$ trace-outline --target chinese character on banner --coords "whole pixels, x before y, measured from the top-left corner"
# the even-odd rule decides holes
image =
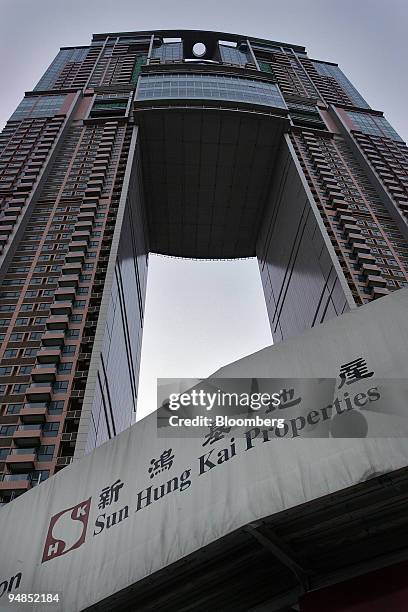
[[[102,491],[100,494],[100,500],[98,505],[99,509],[103,509],[107,506],[113,503],[118,501],[119,491],[125,484],[118,479],[115,483],[102,489]]]
[[[293,407],[301,402],[301,397],[295,397],[295,388],[287,389],[285,388],[280,391],[280,403],[278,407],[280,409]],[[275,409],[273,405],[269,405],[265,412],[270,412]]]
[[[345,384],[349,385],[361,379],[368,378],[373,376],[374,372],[369,372],[365,359],[360,357],[341,366],[339,376],[341,380],[340,384],[338,389],[341,389]]]
[[[231,432],[231,427],[227,427],[212,425],[209,426],[210,431],[205,436],[206,440],[203,442],[202,446],[206,446],[208,443],[212,444],[220,440],[225,437],[225,434]]]
[[[170,469],[173,463],[174,457],[173,453],[171,448],[167,450],[164,450],[158,459],[152,459],[150,463],[152,465],[148,469],[149,474],[151,479],[152,478],[162,471]]]

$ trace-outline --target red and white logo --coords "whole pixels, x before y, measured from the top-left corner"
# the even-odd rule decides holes
[[[75,506],[62,511],[52,517],[50,523],[45,543],[42,559],[42,563],[49,560],[67,553],[79,547],[84,543],[85,539],[89,516],[91,501],[91,497]]]

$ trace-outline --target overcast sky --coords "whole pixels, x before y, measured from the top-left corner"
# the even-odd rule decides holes
[[[373,108],[385,111],[387,117],[403,138],[408,139],[408,114],[405,107],[408,94],[406,62],[408,43],[406,31],[408,20],[408,0],[252,0],[248,3],[241,0],[157,0],[153,2],[129,0],[0,0],[0,126],[3,126],[23,96],[24,91],[32,89],[61,47],[89,44],[92,33],[172,28],[203,29],[239,33],[307,46],[309,57],[337,62],[363,96]],[[220,262],[194,262],[151,256],[150,263],[139,400],[140,416],[155,409],[155,380],[156,376],[204,377],[223,365],[272,343],[255,260]]]

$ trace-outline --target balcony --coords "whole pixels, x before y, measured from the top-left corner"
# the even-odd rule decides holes
[[[14,425],[6,425],[0,427],[0,439],[2,446],[9,446],[12,442],[15,430],[16,430],[16,426]]]
[[[3,425],[9,425],[16,424],[19,416],[19,413],[16,409],[16,411],[10,412],[6,411],[5,410],[3,414],[0,414],[0,426]]]
[[[61,350],[58,348],[54,349],[50,348],[51,349],[41,349],[37,354],[37,362],[44,364],[59,363],[61,356]]]
[[[363,244],[363,246],[366,242],[366,237],[363,235],[362,235],[359,233],[348,232],[348,238],[350,242],[352,242],[356,244]]]
[[[367,244],[353,241],[355,242],[352,242],[351,247],[354,253],[359,256],[362,253],[370,254],[371,253],[371,249],[370,248]]]
[[[65,259],[68,264],[78,262],[82,263],[86,256],[85,251],[80,250],[78,251],[68,251],[66,254]]]
[[[36,454],[36,449],[28,447],[26,448],[13,448],[10,453],[6,458],[5,463],[8,468],[11,472],[17,473],[26,472],[35,468]]]
[[[31,479],[30,474],[4,474],[0,482],[0,491],[12,491],[14,490],[25,491],[31,488]]]
[[[10,201],[10,203],[13,207],[13,205],[20,207],[20,208],[24,206],[26,202],[26,199],[21,197],[12,197]]]
[[[79,232],[86,231],[91,232],[93,223],[91,220],[86,220],[80,219],[75,225],[75,231]]]
[[[109,162],[110,157],[110,153],[108,152],[97,152],[96,156],[95,157],[95,162]],[[87,191],[86,189],[85,194],[92,197],[95,197],[95,191],[91,190]]]
[[[372,288],[372,294],[374,299],[384,296],[389,294],[389,290],[385,287],[378,287],[376,286]]]
[[[91,218],[94,219],[96,212],[98,209],[98,205],[91,202],[88,203],[84,202],[81,204],[80,213],[82,215],[86,215]]]
[[[77,231],[75,230],[72,234],[72,241],[84,241],[88,242],[90,237],[90,230],[85,230]]]
[[[77,274],[67,274],[61,276],[58,281],[59,287],[77,287],[79,280],[79,275]]]
[[[64,264],[61,270],[62,274],[65,275],[80,274],[82,269],[82,262],[80,261],[74,261],[76,262],[72,262],[66,263]]]
[[[20,412],[20,418],[24,424],[37,424],[45,422],[48,409],[48,404],[44,402],[39,402],[35,403],[26,403]]]
[[[379,275],[381,274],[380,270],[377,265],[368,263],[363,263],[362,268],[364,274],[369,275]]]
[[[13,436],[13,440],[16,445],[20,447],[34,447],[39,446],[41,442],[42,426],[39,424],[24,424],[18,426]]]
[[[88,246],[88,241],[86,240],[79,239],[77,240],[73,240],[69,245],[69,249],[72,251],[86,251],[86,250]]]
[[[30,402],[45,402],[51,400],[52,389],[52,385],[45,383],[32,383],[27,389],[25,395],[29,403]]]
[[[80,209],[81,211],[78,215],[77,220],[78,218],[78,224],[79,222],[88,221],[93,222],[95,216],[96,206],[95,204],[95,209],[91,209],[89,208],[86,210]]]
[[[376,264],[376,260],[374,256],[370,253],[363,253],[359,252],[357,255],[357,261],[359,265],[371,264],[374,265]]]
[[[369,286],[374,287],[386,287],[387,285],[387,281],[380,275],[373,275],[371,274],[367,276],[367,279]]]
[[[65,333],[62,331],[54,331],[50,332],[46,331],[41,340],[44,347],[45,346],[63,346],[65,338]]]
[[[33,381],[38,382],[42,382],[46,381],[53,382],[56,376],[56,366],[51,364],[43,363],[38,363],[34,368],[31,373]]]
[[[16,216],[16,218],[17,218],[21,211],[20,208],[11,206],[6,209],[4,209],[3,214],[8,217],[12,216]]]
[[[47,330],[63,330],[67,329],[69,321],[69,319],[67,315],[53,315],[46,320],[46,324]]]
[[[60,301],[65,301],[74,300],[76,295],[76,292],[75,287],[61,287],[56,290],[54,294],[55,300]]]
[[[356,220],[354,216],[343,214],[341,214],[337,216],[338,219],[342,225],[343,226],[348,223],[354,224]]]
[[[350,239],[352,233],[356,234],[360,234],[361,232],[359,226],[354,223],[350,222],[343,224],[343,228],[344,232],[346,232]]]
[[[97,209],[99,199],[97,198],[87,198],[85,197],[80,207],[80,212],[82,213],[87,212],[91,212],[95,213]]]
[[[85,195],[90,196],[88,195],[95,196],[100,196],[102,190],[101,187],[96,185],[97,186],[90,186],[85,189]]]
[[[56,315],[67,315],[71,314],[72,308],[72,302],[70,301],[64,301],[62,300],[55,303],[50,304],[50,309],[53,316]]]

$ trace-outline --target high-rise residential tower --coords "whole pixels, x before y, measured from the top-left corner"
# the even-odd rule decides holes
[[[7,502],[130,425],[135,414],[149,252],[192,258],[257,257],[275,343],[408,284],[408,155],[406,145],[380,112],[371,108],[335,63],[311,59],[301,46],[218,32],[184,31],[151,31],[96,34],[90,46],[62,48],[33,91],[27,92],[0,136],[0,342],[0,504]]]

